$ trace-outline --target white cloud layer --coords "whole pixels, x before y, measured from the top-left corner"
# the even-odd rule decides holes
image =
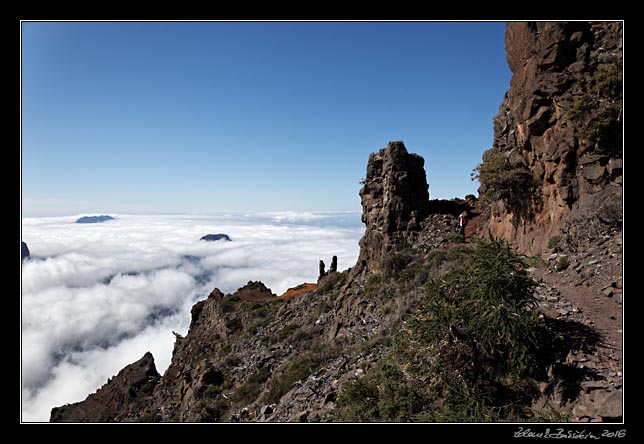
[[[316,281],[319,259],[329,263],[332,255],[337,255],[340,270],[354,265],[358,254],[358,241],[364,231],[357,213],[310,213],[277,213],[180,216],[150,216],[114,215],[115,220],[97,224],[75,224],[76,217],[24,218],[22,224],[22,238],[28,245],[33,258],[22,264],[22,421],[48,421],[51,408],[83,399],[126,365],[137,360],[148,350],[153,353],[160,374],[169,366],[174,339],[172,330],[185,334],[190,322],[190,307],[216,287],[229,294],[250,280],[261,280],[278,295],[299,283]],[[201,242],[200,237],[209,233],[227,233],[233,241]]]

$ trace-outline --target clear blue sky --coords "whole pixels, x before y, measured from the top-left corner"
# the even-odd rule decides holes
[[[493,120],[510,79],[504,48],[504,23],[325,23],[273,23],[202,22],[136,23],[26,22],[22,24],[22,169],[23,215],[74,214],[82,212],[145,212],[313,210],[360,211],[359,182],[364,176],[368,155],[393,140],[403,140],[409,150],[425,157],[431,198],[449,198],[475,192],[478,184],[470,181],[469,173],[480,161],[482,152],[492,145]]]

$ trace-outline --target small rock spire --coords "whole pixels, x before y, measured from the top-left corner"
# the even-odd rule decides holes
[[[332,258],[332,261],[329,269],[329,273],[333,273],[337,272],[337,256],[334,255]]]

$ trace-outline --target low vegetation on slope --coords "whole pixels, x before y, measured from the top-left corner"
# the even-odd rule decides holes
[[[339,397],[335,418],[341,421],[492,421],[521,419],[528,416],[531,399],[537,394],[536,381],[545,375],[545,357],[542,350],[548,350],[549,336],[544,322],[539,318],[533,293],[536,284],[527,273],[521,256],[511,250],[507,244],[494,240],[479,243],[477,249],[460,249],[461,263],[438,279],[431,280],[425,287],[426,294],[422,306],[395,339],[395,345],[389,355],[364,377],[347,384]]]

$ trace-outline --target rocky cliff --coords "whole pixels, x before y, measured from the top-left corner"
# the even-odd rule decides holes
[[[369,156],[366,174],[360,194],[363,211],[362,221],[366,226],[365,234],[360,243],[359,267],[367,271],[376,272],[381,271],[383,258],[396,246],[414,239],[421,228],[421,223],[428,214],[429,196],[423,157],[413,154],[409,154],[402,141],[389,142],[386,147]]]
[[[603,219],[608,225],[619,225],[621,217],[622,155],[622,23],[556,22],[514,22],[507,25],[506,38],[507,60],[513,74],[510,85],[494,121],[494,147],[485,152],[479,174],[481,182],[480,195],[487,198],[489,206],[483,217],[482,232],[509,240],[525,253],[535,254],[546,250],[550,239],[563,234],[574,240],[577,227],[597,218]]]
[[[118,421],[126,418],[130,410],[138,408],[140,400],[150,395],[159,378],[151,353],[147,352],[140,360],[127,366],[94,393],[90,395],[84,401],[52,409],[51,416],[51,422],[99,422]]]

